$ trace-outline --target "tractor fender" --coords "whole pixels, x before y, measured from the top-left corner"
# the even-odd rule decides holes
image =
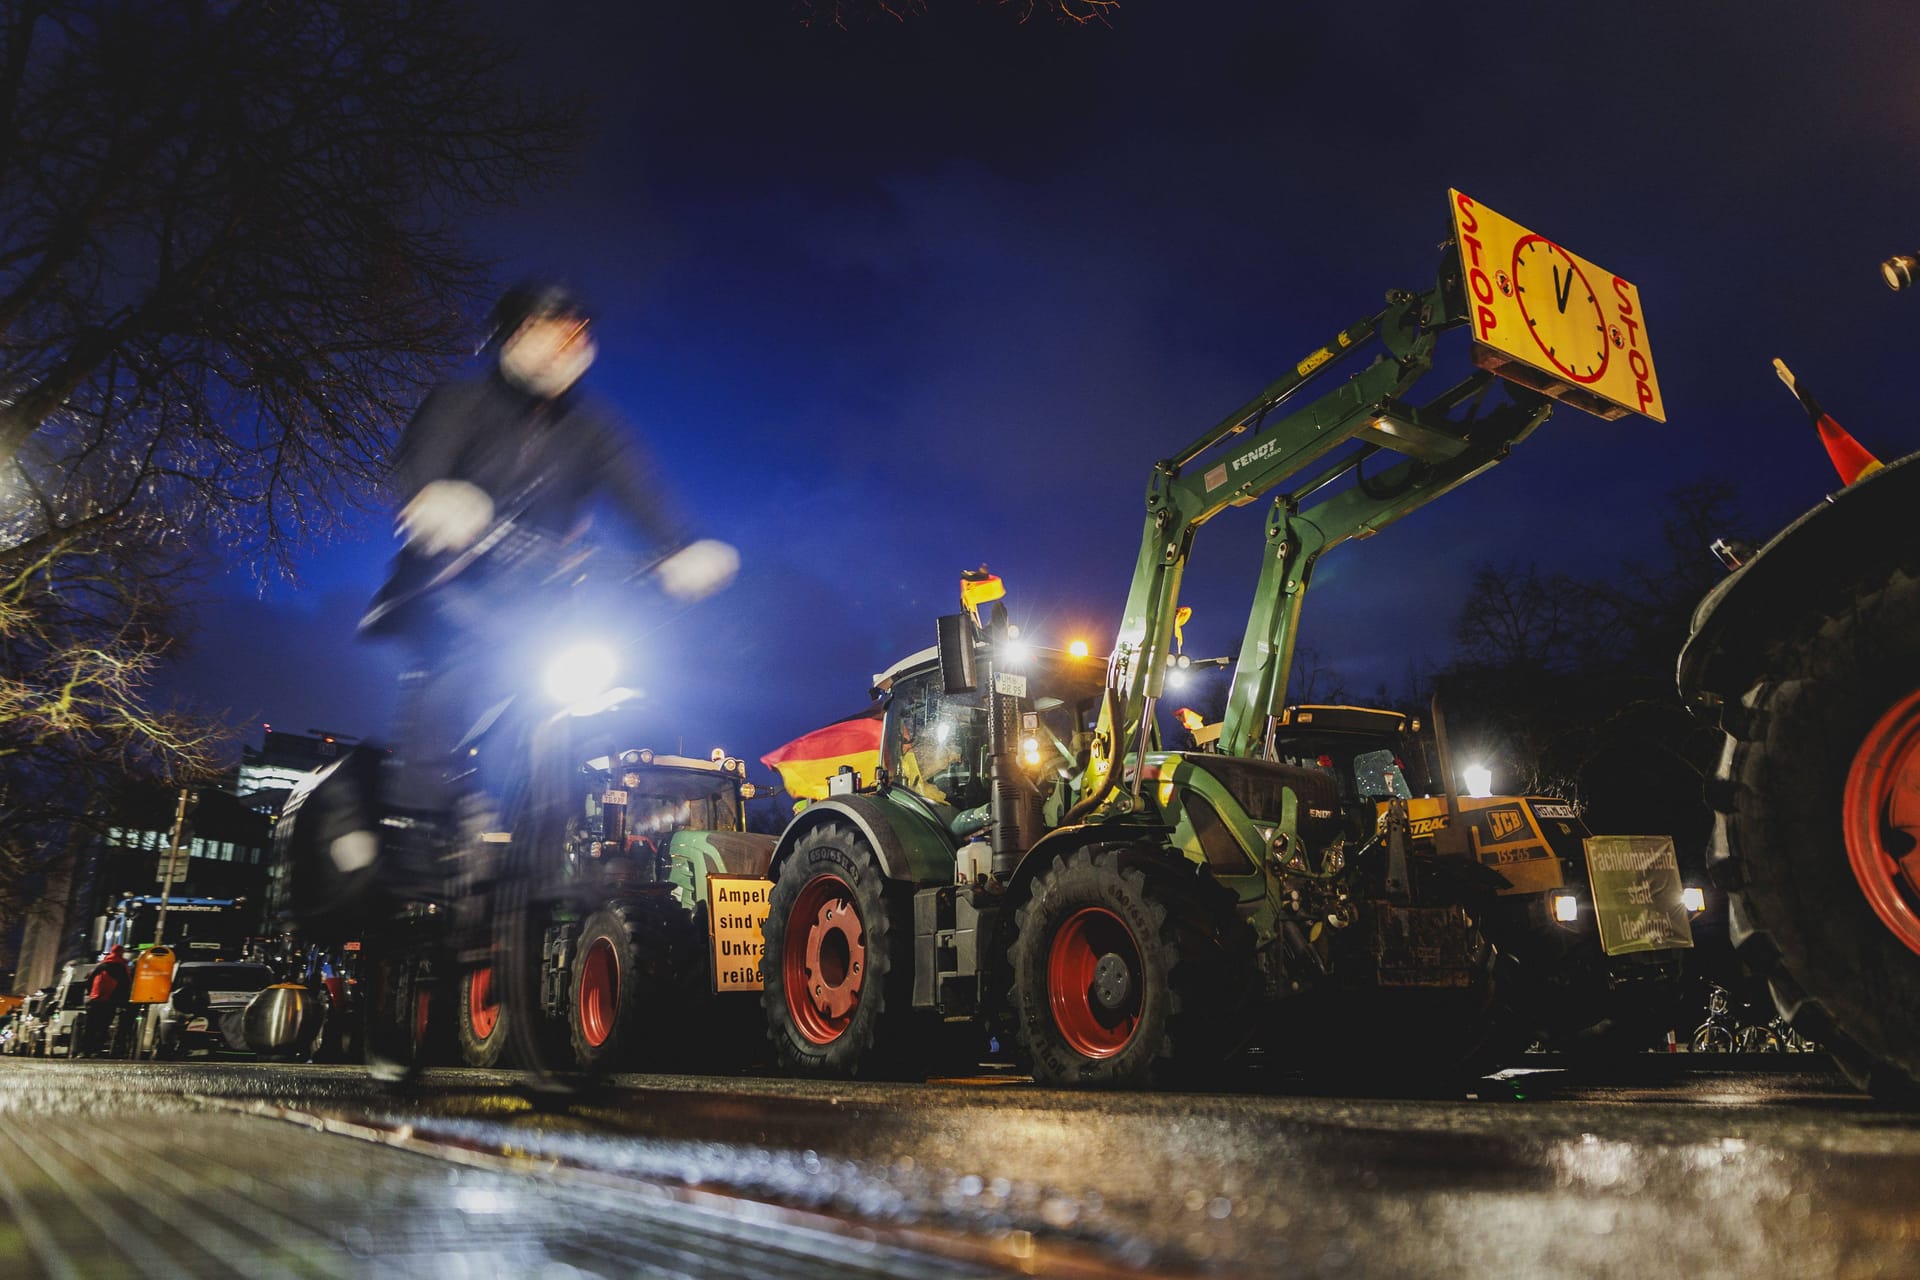
[[[852,823],[874,851],[886,879],[915,885],[953,883],[955,872],[954,840],[916,808],[885,800],[884,793],[839,796],[810,804],[783,830],[766,875],[777,881],[784,863],[801,837],[814,828],[836,819]]]
[[[1717,701],[1735,701],[1763,672],[1768,653],[1777,645],[1842,608],[1858,588],[1865,569],[1920,568],[1920,542],[1911,537],[1913,513],[1920,496],[1920,452],[1894,462],[1833,495],[1795,520],[1704,598],[1692,617],[1691,633],[1678,658],[1677,681],[1682,700],[1702,711]]]
[[[1123,823],[1093,822],[1060,828],[1047,834],[1023,855],[1009,880],[1005,901],[1010,907],[1025,902],[1032,881],[1054,861],[1084,846],[1100,844],[1131,843],[1152,839],[1155,833],[1152,829],[1131,827]]]

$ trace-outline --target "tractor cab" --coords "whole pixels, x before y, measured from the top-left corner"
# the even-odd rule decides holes
[[[1327,775],[1333,782],[1351,834],[1362,839],[1371,834],[1377,825],[1380,806],[1388,800],[1428,794],[1432,791],[1418,734],[1421,722],[1396,711],[1340,705],[1295,705],[1284,709],[1275,726],[1273,756],[1276,761]]]
[[[888,781],[955,815],[989,805],[992,743],[989,690],[985,685],[963,692],[949,692],[937,647],[915,653],[874,678],[874,692],[887,699],[879,763]],[[1104,664],[1069,651],[1029,645],[1001,658],[1003,669],[995,676],[1003,693],[1011,693],[1017,720],[1012,740],[1017,766],[1041,795],[1050,827],[1056,823],[1070,788],[1085,766],[1087,747],[1103,694]]]
[[[754,796],[755,787],[744,778],[744,763],[716,749],[708,759],[658,754],[648,749],[630,749],[614,757],[602,756],[588,762],[587,768],[594,785],[587,790],[584,830],[593,835],[587,855],[617,879],[666,883],[673,873],[670,846],[677,832],[740,833],[745,830],[744,801]]]

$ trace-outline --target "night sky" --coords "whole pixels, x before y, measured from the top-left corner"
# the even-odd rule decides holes
[[[1458,599],[1476,563],[1527,562],[1588,573],[1654,546],[1660,501],[1676,483],[1715,473],[1733,482],[1767,533],[1836,484],[1803,414],[1768,368],[1781,355],[1862,443],[1889,458],[1920,446],[1909,382],[1920,300],[1888,291],[1877,262],[1920,244],[1920,8],[1906,3],[1299,4],[1281,0],[1129,0],[1108,28],[1017,22],[992,4],[934,0],[932,17],[842,30],[804,28],[779,0],[476,6],[523,58],[530,83],[592,92],[595,136],[574,177],[471,230],[509,277],[533,271],[564,275],[598,304],[602,356],[588,384],[628,413],[699,528],[740,546],[746,569],[733,590],[684,612],[647,602],[632,620],[593,619],[625,636],[642,701],[633,744],[758,754],[865,704],[870,674],[934,640],[933,616],[955,609],[958,571],[986,562],[1007,580],[1012,615],[1045,643],[1085,636],[1104,652],[1128,585],[1149,469],[1397,288],[1430,287],[1451,186],[1638,283],[1670,421],[1602,421],[1564,407],[1504,465],[1370,541],[1328,555],[1307,603],[1302,639],[1359,691],[1445,656]],[[299,585],[260,584],[243,566],[219,580],[170,691],[257,725],[380,735],[388,722],[394,654],[352,642],[352,625],[392,546],[382,520],[363,539],[306,554]],[[1229,513],[1202,532],[1188,581],[1190,652],[1234,652],[1256,574],[1265,503]]]

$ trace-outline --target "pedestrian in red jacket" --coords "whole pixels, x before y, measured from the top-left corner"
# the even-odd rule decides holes
[[[106,1047],[115,1012],[129,1003],[131,987],[131,971],[122,946],[116,943],[101,958],[100,962],[90,971],[88,997],[84,1013],[85,1044],[82,1049],[87,1056],[96,1056]]]

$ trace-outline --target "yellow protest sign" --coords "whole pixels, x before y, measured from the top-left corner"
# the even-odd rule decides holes
[[[763,926],[769,910],[772,881],[760,877],[713,875],[707,877],[713,985],[716,992],[761,990],[761,960],[764,949]]]
[[[1457,190],[1449,190],[1456,241],[1461,257],[1476,365],[1609,420],[1634,412],[1664,423],[1666,419],[1636,286],[1490,209]]]

